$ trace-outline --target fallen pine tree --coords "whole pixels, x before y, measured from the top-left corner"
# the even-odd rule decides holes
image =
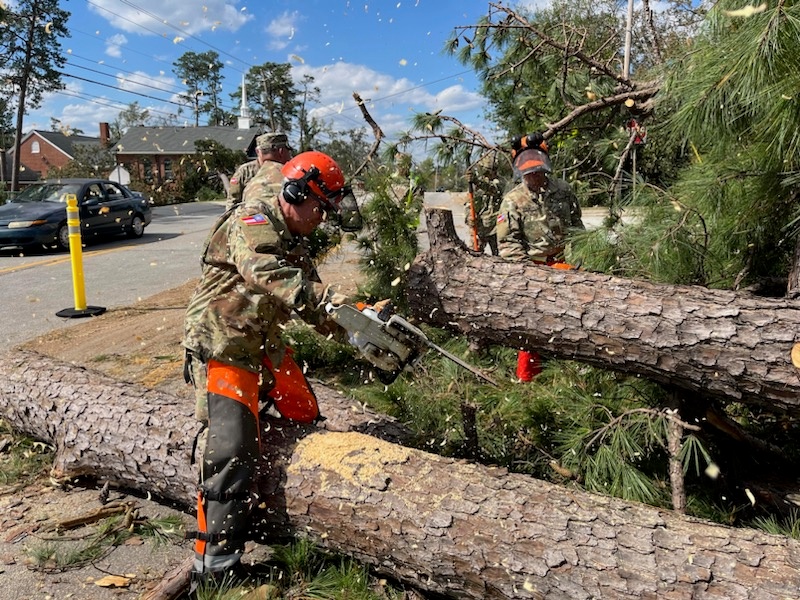
[[[427,323],[455,331],[481,343],[531,349],[633,375],[687,391],[691,397],[715,398],[727,402],[738,401],[792,414],[800,414],[800,373],[792,360],[793,350],[800,365],[800,345],[795,350],[800,330],[800,301],[691,286],[662,285],[577,270],[559,270],[530,263],[511,262],[470,251],[456,235],[450,210],[428,209],[426,213],[430,249],[416,259],[409,272],[406,289],[414,316]]]
[[[769,600],[796,596],[800,584],[800,542],[751,530],[730,528],[641,505],[558,486],[499,469],[431,455],[354,431],[335,432],[271,421],[266,423],[264,472],[259,487],[266,505],[255,518],[277,534],[307,536],[323,547],[355,557],[376,570],[420,589],[457,598],[735,598]],[[196,476],[189,460],[196,428],[190,400],[120,382],[98,373],[24,351],[0,357],[0,415],[19,431],[56,446],[55,474],[63,477],[86,474],[192,506]],[[335,392],[317,384],[323,413],[364,413]],[[394,423],[364,414],[354,428],[396,434]]]

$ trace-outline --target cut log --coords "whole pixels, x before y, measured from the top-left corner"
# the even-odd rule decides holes
[[[414,315],[423,322],[455,331],[483,343],[536,350],[557,357],[572,359],[632,375],[637,375],[702,396],[765,406],[772,410],[800,413],[800,372],[792,363],[791,352],[800,335],[800,301],[758,297],[750,294],[691,286],[663,285],[577,270],[563,271],[526,262],[510,262],[468,250],[455,233],[451,212],[441,209],[426,210],[430,249],[415,260],[408,274],[407,292]]]
[[[734,529],[637,504],[560,487],[517,474],[424,453],[356,432],[333,432],[270,421],[261,433],[266,452],[259,489],[266,503],[255,519],[281,533],[307,536],[320,545],[351,556],[418,589],[458,598],[622,598],[704,598],[767,600],[795,597],[800,586],[800,542],[747,529]],[[188,461],[196,428],[190,398],[177,398],[27,352],[0,357],[0,415],[17,430],[55,445],[59,475],[87,474],[180,502],[188,508],[193,502],[195,474]],[[318,384],[315,389],[325,413],[338,394]],[[371,417],[357,427],[370,428]]]

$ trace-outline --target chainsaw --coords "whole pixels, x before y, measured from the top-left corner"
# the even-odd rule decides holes
[[[354,306],[346,304],[335,305],[329,302],[325,307],[326,313],[339,325],[348,332],[351,342],[371,364],[378,369],[378,377],[383,383],[390,384],[405,368],[411,368],[429,348],[433,350],[494,386],[498,385],[494,380],[480,370],[434,343],[419,329],[397,314],[392,314],[390,304],[379,312],[367,305]]]

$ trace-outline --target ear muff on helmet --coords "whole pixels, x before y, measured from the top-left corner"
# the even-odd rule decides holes
[[[307,151],[294,157],[283,166],[281,171],[286,179],[284,184],[283,195],[287,202],[291,204],[300,204],[310,195],[319,200],[328,210],[337,211],[343,195],[345,183],[344,176],[339,166],[332,158],[325,154],[317,151]]]
[[[284,182],[283,189],[283,194],[284,198],[289,204],[296,205],[300,205],[307,199],[310,192],[309,182],[319,178],[320,172],[316,166],[311,166],[300,179],[288,179]]]

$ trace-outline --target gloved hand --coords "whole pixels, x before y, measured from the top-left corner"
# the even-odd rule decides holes
[[[385,308],[389,305],[390,305],[392,301],[390,301],[392,300],[387,298],[379,301],[373,304],[373,309],[378,313],[379,313]]]

